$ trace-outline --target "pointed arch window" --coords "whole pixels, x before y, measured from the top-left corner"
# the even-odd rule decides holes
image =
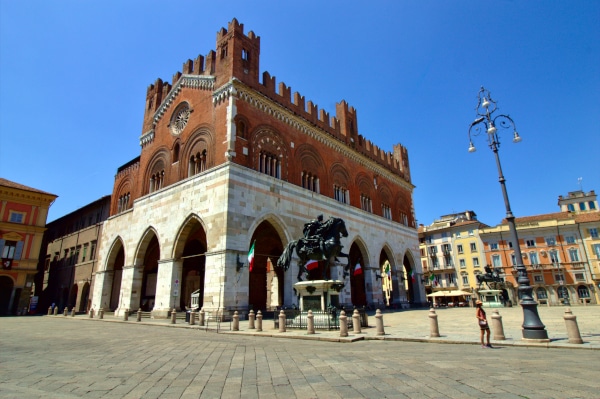
[[[207,151],[203,150],[202,152],[198,152],[190,157],[188,168],[188,177],[192,176],[205,171],[207,166]]]
[[[364,194],[361,194],[360,200],[361,202],[361,209],[367,212],[372,213],[372,202],[371,198]]]
[[[130,194],[128,191],[128,193],[121,195],[118,200],[118,208],[117,212],[120,213],[130,208]]]
[[[281,162],[277,156],[267,152],[261,150],[258,162],[258,170],[262,173],[266,174],[279,179],[281,178]]]
[[[349,204],[349,191],[345,188],[341,186],[337,185],[334,185],[334,199],[339,202],[346,204]]]
[[[150,193],[154,192],[163,188],[164,182],[164,178],[165,174],[164,169],[163,169],[151,175],[150,180],[150,187],[149,191]]]
[[[309,172],[305,171],[304,170],[301,174],[301,179],[302,187],[317,193],[320,193],[320,185],[319,178],[315,175]]]

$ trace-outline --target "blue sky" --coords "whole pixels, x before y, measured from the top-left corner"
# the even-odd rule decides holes
[[[513,145],[509,131],[501,135],[500,155],[513,212],[516,217],[558,211],[557,197],[582,188],[600,193],[600,0],[548,1],[229,1],[225,2],[129,0],[124,1],[0,1],[0,176],[60,196],[51,207],[48,222],[111,193],[117,168],[138,155],[146,88],[158,78],[169,81],[184,63],[215,48],[216,32],[234,18],[261,37],[260,67],[333,115],[336,103],[344,99],[358,111],[358,132],[388,152],[396,142],[409,148],[417,222],[428,225],[441,215],[468,210],[476,211],[480,221],[494,226],[506,216],[495,161],[482,136],[475,143],[479,151],[468,154],[468,126],[475,118],[478,89],[483,85],[490,90],[500,109],[513,118],[524,141]]]

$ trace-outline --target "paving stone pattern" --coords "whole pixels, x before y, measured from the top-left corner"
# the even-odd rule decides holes
[[[307,338],[302,332],[282,333],[280,338],[272,329],[272,321],[264,321],[268,336],[249,335],[249,331],[219,334],[180,324],[171,329],[166,322],[144,323],[88,319],[84,317],[45,316],[41,317],[10,317],[0,319],[0,398],[317,398],[600,398],[600,381],[597,377],[600,351],[508,345],[485,350],[470,342],[445,344],[394,340],[365,340],[343,343],[317,339],[334,336],[335,332],[316,334],[316,340],[286,338]],[[422,324],[424,330],[428,329],[428,320],[413,321],[427,316],[427,312],[401,312],[394,314],[384,314],[388,321],[403,317],[405,326]],[[471,318],[470,311],[452,313],[449,308],[446,313],[438,312],[458,323],[462,314]],[[463,333],[472,336],[473,322],[466,325],[463,320]]]

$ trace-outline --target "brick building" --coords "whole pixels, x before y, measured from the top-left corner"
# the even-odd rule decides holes
[[[44,271],[40,304],[41,312],[45,312],[49,306],[56,305],[58,310],[61,314],[66,306],[69,310],[75,308],[75,312],[87,312],[90,303],[93,271],[97,269],[97,249],[102,230],[103,222],[108,218],[111,201],[111,196],[105,196],[47,224],[41,249],[39,259],[40,264],[39,269]]]
[[[41,290],[41,284],[36,279],[38,272],[38,259],[49,208],[58,196],[5,179],[0,178],[0,253],[2,264],[0,271],[0,315],[15,314],[23,314],[37,305],[36,301]]]
[[[117,169],[112,197],[111,215],[104,225],[99,251],[99,267],[96,272],[92,303],[95,309],[102,307],[120,314],[126,309],[151,310],[154,317],[166,317],[170,308],[182,309],[188,305],[191,292],[200,291],[200,305],[209,310],[261,309],[298,304],[298,299],[293,288],[298,270],[295,260],[288,272],[273,267],[288,242],[302,237],[303,224],[319,215],[344,218],[349,234],[342,242],[352,267],[358,264],[363,273],[346,278],[339,301],[359,306],[383,301],[381,274],[384,264],[391,264],[392,303],[425,303],[424,289],[420,279],[402,281],[401,276],[421,274],[408,154],[403,146],[396,144],[391,152],[383,151],[359,134],[357,112],[344,101],[337,104],[335,117],[276,80],[266,72],[259,74],[260,38],[234,20],[217,32],[216,50],[186,62],[170,83],[157,79],[147,90],[139,156]],[[255,262],[252,272],[247,267],[248,250],[255,241]],[[334,267],[330,278],[343,278],[339,267]]]

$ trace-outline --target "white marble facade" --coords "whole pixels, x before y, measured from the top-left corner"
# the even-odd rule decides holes
[[[302,237],[303,224],[321,213],[326,218],[339,217],[345,221],[349,234],[342,242],[346,253],[354,241],[361,249],[364,263],[366,292],[369,302],[384,302],[381,281],[375,278],[381,251],[385,249],[394,268],[400,270],[406,255],[417,275],[422,275],[416,229],[386,219],[286,182],[229,162],[145,196],[135,201],[132,208],[108,219],[104,224],[98,256],[98,267],[94,277],[92,307],[108,309],[112,299],[119,304],[114,310],[116,315],[121,315],[127,309],[136,310],[140,304],[145,246],[150,236],[156,236],[160,248],[154,305],[152,311],[153,317],[166,317],[171,308],[179,309],[182,275],[182,253],[186,238],[186,227],[193,223],[200,224],[206,235],[206,255],[203,303],[206,310],[242,308],[248,305],[249,287],[248,267],[237,270],[237,259],[246,262],[253,233],[262,222],[267,221],[273,226],[283,244]],[[296,296],[292,293],[297,273],[296,257],[284,277],[285,306],[298,305]],[[122,245],[124,252],[124,265],[120,278],[115,278],[112,266],[117,251]],[[425,291],[420,281],[413,284],[414,302],[425,303]],[[340,302],[350,302],[350,283],[340,293]],[[336,278],[343,279],[339,266]]]

